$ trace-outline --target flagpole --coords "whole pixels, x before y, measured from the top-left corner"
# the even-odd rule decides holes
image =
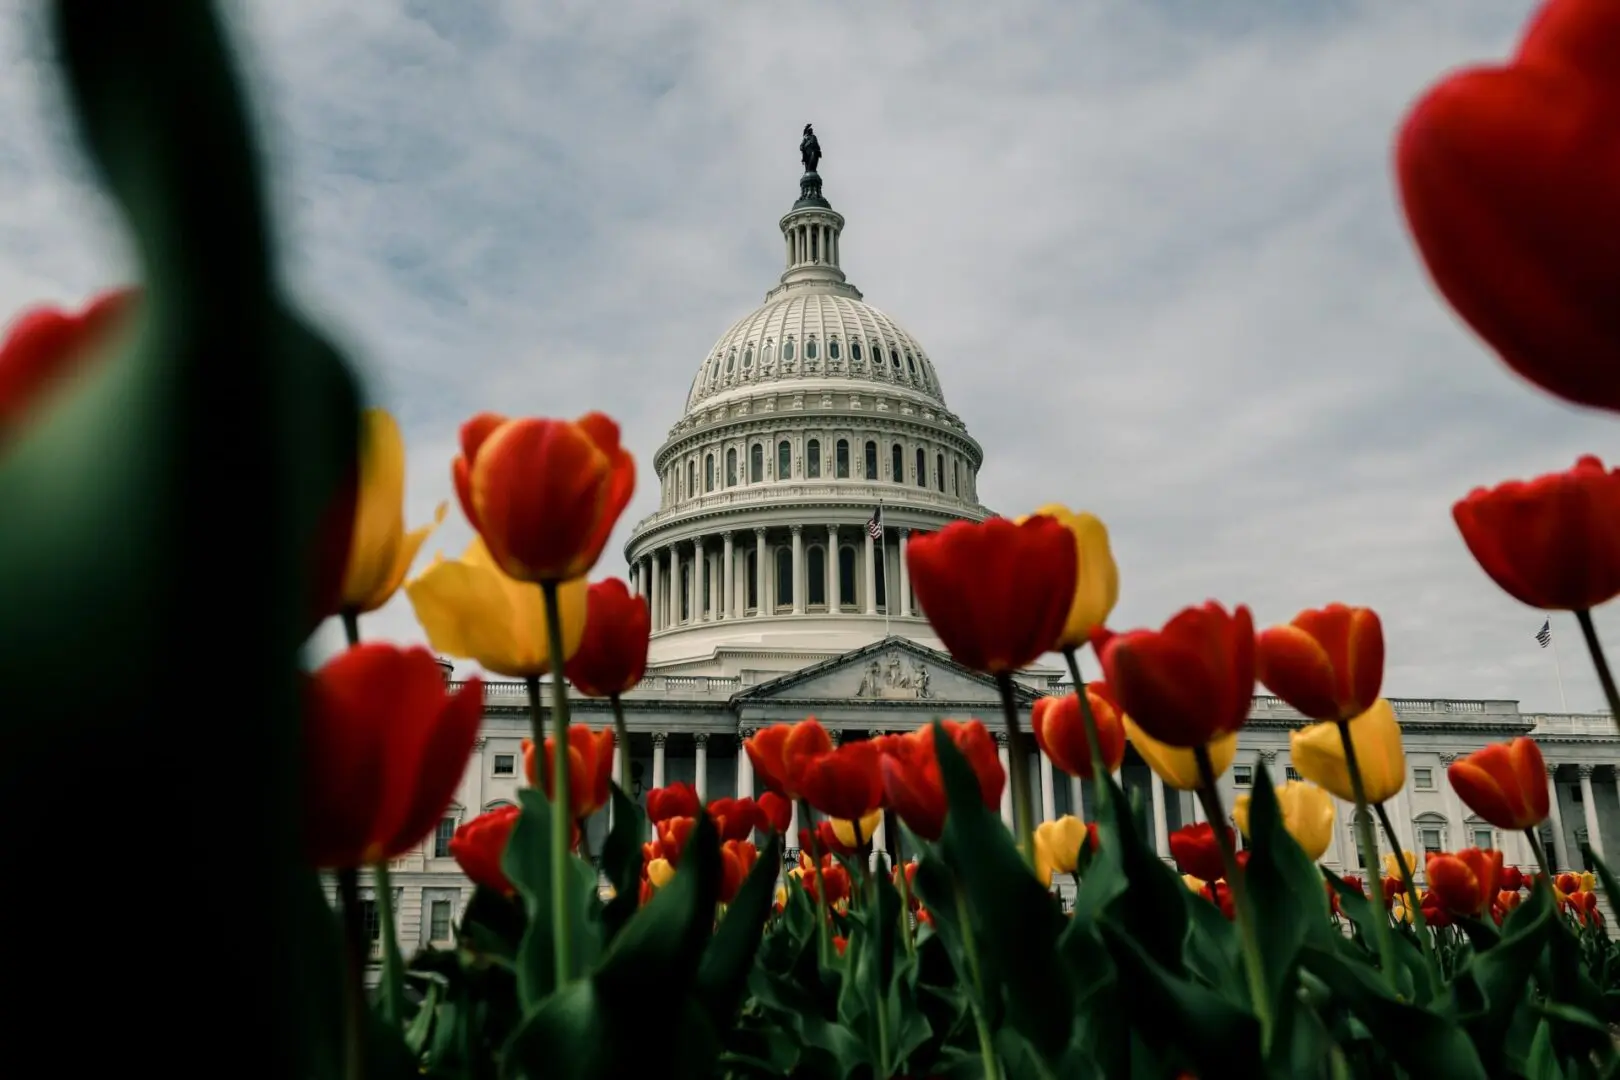
[[[880,528],[879,540],[885,590],[884,600],[885,632],[885,640],[890,636],[890,615],[893,605],[892,593],[893,589],[893,583],[890,579],[886,556],[886,534],[887,528],[883,512],[883,504],[880,498],[878,508],[878,521]]]
[[[1558,650],[1556,634],[1549,633],[1549,637],[1555,662],[1555,671],[1557,678],[1561,701],[1562,711],[1567,714],[1569,710],[1561,673],[1561,664]]]

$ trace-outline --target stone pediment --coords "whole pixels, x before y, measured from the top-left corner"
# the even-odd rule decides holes
[[[744,690],[735,699],[739,704],[784,701],[809,704],[822,701],[858,705],[872,703],[963,703],[999,707],[1001,694],[994,680],[957,664],[949,656],[906,639],[892,637]],[[1019,684],[1015,687],[1021,701],[1031,701],[1038,694]]]

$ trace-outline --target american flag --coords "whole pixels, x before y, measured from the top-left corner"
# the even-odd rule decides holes
[[[881,539],[883,535],[883,518],[881,504],[874,509],[871,517],[866,525],[867,534],[874,539]]]
[[[1552,636],[1549,617],[1544,623],[1543,627],[1536,633],[1535,637],[1541,647],[1545,649],[1551,644]]]

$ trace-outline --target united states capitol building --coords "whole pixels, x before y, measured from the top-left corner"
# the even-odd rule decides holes
[[[1000,700],[994,681],[953,663],[923,617],[909,585],[905,555],[910,536],[993,514],[977,497],[983,450],[947,403],[940,373],[927,349],[848,280],[842,256],[845,220],[824,196],[815,135],[806,127],[799,195],[779,222],[785,269],[760,306],[731,325],[701,359],[683,407],[644,477],[657,478],[659,509],[636,524],[625,549],[630,586],[649,601],[652,618],[648,676],[625,700],[634,797],[676,780],[691,783],[708,799],[756,793],[756,781],[740,741],[762,726],[816,716],[841,741],[912,729],[938,719],[977,716],[1000,729]],[[1555,801],[1546,834],[1560,869],[1581,865],[1580,844],[1620,844],[1619,739],[1607,715],[1522,713],[1514,700],[1391,699],[1405,731],[1409,780],[1389,807],[1405,848],[1418,852],[1472,846],[1500,847],[1510,865],[1534,864],[1523,836],[1502,833],[1469,813],[1446,781],[1447,764],[1488,742],[1531,733],[1541,744]],[[452,942],[454,920],[472,893],[447,850],[456,826],[482,812],[514,802],[521,781],[521,743],[531,729],[523,684],[487,682],[485,726],[458,794],[433,836],[393,864],[393,902],[403,951]],[[1273,697],[1259,696],[1241,739],[1237,762],[1223,779],[1225,805],[1248,788],[1261,761],[1279,779],[1290,774],[1288,733],[1305,719]],[[1202,817],[1192,796],[1166,788],[1130,750],[1119,778],[1145,809],[1158,852],[1168,858],[1168,833]],[[1039,759],[1032,766],[1038,815],[1091,814],[1092,791]],[[1349,806],[1340,806],[1335,840],[1322,861],[1348,873],[1358,865]],[[1038,697],[1072,688],[1056,667],[1023,672],[1017,686],[1025,711]],[[595,727],[612,723],[606,702],[575,698],[573,719]],[[606,814],[591,823],[591,849],[600,851]],[[1011,823],[1010,795],[1000,809]]]

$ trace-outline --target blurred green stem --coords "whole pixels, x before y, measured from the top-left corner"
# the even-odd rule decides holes
[[[1546,849],[1539,836],[1537,827],[1531,827],[1523,831],[1536,857],[1544,877],[1550,882],[1554,875]]]
[[[1101,799],[1110,780],[1107,768],[1107,763],[1103,760],[1099,730],[1079,668],[1076,650],[1071,647],[1063,650],[1075,687],[1092,763],[1093,797],[1094,801]],[[1075,815],[1084,821],[1084,808],[1078,805],[1075,809]]]
[[[1594,623],[1589,610],[1582,609],[1574,612],[1582,631],[1585,642],[1591,656],[1613,720],[1620,729],[1620,690],[1617,689],[1614,677],[1597,636]]]
[[[572,831],[569,761],[569,717],[566,683],[562,674],[565,666],[557,581],[541,582],[549,655],[549,670],[552,693],[552,724],[554,744],[554,768],[552,810],[552,905],[556,986],[560,989],[573,978],[572,940],[568,906]],[[543,723],[540,709],[538,679],[530,676],[529,688],[538,770],[544,767]]]
[[[1035,855],[1033,836],[1033,808],[1028,755],[1019,721],[1018,706],[1010,673],[999,673],[995,677],[1001,695],[1008,738],[1009,760],[1009,779],[1012,790],[1018,844],[1026,861],[1033,868]]]
[[[1419,941],[1420,948],[1427,960],[1434,961],[1433,945],[1415,885],[1414,868],[1408,865],[1394,829],[1393,824],[1383,803],[1378,803],[1373,807],[1396,856],[1408,908],[1411,913],[1411,920]]]
[[[1337,723],[1356,806],[1354,825],[1360,857],[1368,879],[1369,896],[1377,903],[1383,904],[1382,876],[1377,858],[1377,846],[1363,781],[1347,722],[1340,719]],[[1399,993],[1393,934],[1387,917],[1373,919],[1375,937],[1383,975],[1392,992]],[[1397,847],[1397,861],[1405,861]]]
[[[813,812],[807,801],[801,798],[798,803],[801,826],[808,833],[814,878],[816,885],[816,900],[818,919],[818,959],[820,967],[829,967],[831,946],[828,927],[829,909]]]
[[[631,791],[631,769],[629,735],[620,694],[614,693],[610,697],[614,721],[615,735],[619,764],[617,781],[622,792],[628,796]]]
[[[907,864],[901,835],[898,830],[898,821],[892,809],[885,808],[885,835],[894,842],[897,885],[902,900],[900,926],[908,956],[915,956],[915,943],[912,920],[909,886],[906,870]]]
[[[1216,775],[1207,745],[1195,747],[1194,753],[1201,781],[1198,795],[1220,851],[1240,933],[1241,949],[1252,1004],[1261,1029],[1262,1046],[1269,1051],[1273,1027],[1271,1008],[1259,945],[1258,931],[1245,881],[1238,865],[1226,816],[1218,792]]]
[[[358,871],[354,869],[341,869],[336,874],[345,947],[345,974],[344,991],[346,1022],[345,1027],[345,1075],[348,1080],[364,1080],[368,1021],[368,1007],[364,985],[364,973],[369,957],[358,887]]]
[[[993,1038],[985,1014],[985,993],[968,904],[960,882],[951,870],[954,892],[957,922],[961,930],[964,952],[974,993],[970,999],[980,1050],[985,1080],[1000,1080],[1001,1072],[995,1053]]]

